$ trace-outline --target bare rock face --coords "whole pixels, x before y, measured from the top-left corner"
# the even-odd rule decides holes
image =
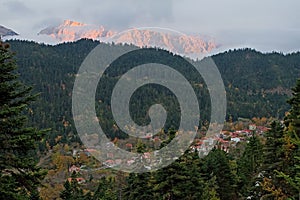
[[[108,41],[116,43],[123,43],[132,44],[141,47],[157,47],[165,49],[175,53],[191,57],[198,57],[197,55],[201,54],[208,53],[219,47],[212,38],[205,37],[198,35],[186,35],[162,29],[156,28],[134,28],[124,32],[118,32],[114,30],[109,30],[102,26],[91,25],[73,21],[69,20],[65,20],[62,24],[53,27],[49,27],[40,31],[38,34],[43,34],[48,35],[55,39],[59,42],[66,42],[75,41],[84,38],[102,41]]]
[[[11,36],[13,36],[20,35],[12,30],[0,25],[0,37]]]
[[[117,33],[109,30],[105,30],[103,26],[99,26],[84,24],[82,23],[69,20],[65,20],[63,24],[53,27],[49,27],[40,31],[38,34],[44,34],[48,35],[57,40],[60,42],[66,42],[75,41],[84,38],[90,39],[99,40],[102,38],[109,37]]]

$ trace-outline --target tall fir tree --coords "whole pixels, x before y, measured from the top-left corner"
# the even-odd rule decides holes
[[[280,122],[276,121],[275,121],[271,123],[271,129],[265,134],[266,140],[265,144],[263,148],[263,155],[264,161],[262,169],[265,171],[264,175],[269,177],[269,176],[274,174],[274,170],[276,169],[278,170],[283,168],[284,162],[284,154],[282,146],[283,146],[284,142],[284,135],[283,126]]]
[[[231,170],[229,160],[228,154],[222,150],[220,149],[213,149],[204,159],[202,169],[203,173],[207,178],[205,179],[212,179],[215,175],[216,181],[215,179],[216,185],[216,190],[221,200],[232,199],[237,199],[237,194],[235,184],[236,186],[234,175]]]
[[[300,137],[300,79],[298,79],[294,88],[292,88],[292,92],[293,96],[287,101],[291,106],[291,107],[290,111],[285,120],[285,125],[290,129],[288,130],[293,132],[293,138],[298,137]]]
[[[300,141],[300,79],[298,79],[296,85],[292,90],[294,95],[287,101],[291,106],[290,110],[284,121],[286,127],[285,134],[285,140],[283,145],[285,156],[285,161],[288,165],[281,171],[277,171],[279,176],[285,179],[289,187],[285,189],[288,194],[290,198],[296,199],[300,199]]]
[[[115,185],[115,179],[112,177],[107,177],[109,178],[103,177],[99,180],[98,186],[93,196],[93,200],[117,200],[117,191]]]
[[[149,199],[154,199],[153,190],[151,183],[151,173],[149,172],[145,173],[142,173],[138,174],[134,173],[130,173],[127,179],[127,185],[124,189],[123,196],[125,199],[134,199],[138,200]]]
[[[261,188],[261,193],[262,199],[286,199],[287,197],[284,192],[285,182],[283,178],[277,176],[276,170],[282,170],[286,167],[285,163],[285,159],[283,147],[284,143],[284,128],[283,124],[278,121],[271,122],[271,129],[265,133],[266,142],[263,147],[263,163],[260,171],[262,175]]]
[[[169,200],[178,199],[202,199],[203,189],[205,186],[203,178],[201,177],[200,166],[200,160],[197,152],[192,152],[186,151],[184,155],[183,155],[177,160],[170,165],[155,172],[154,177],[153,185],[153,190],[155,194],[155,199],[171,199]]]
[[[216,180],[216,176],[212,176],[207,182],[206,180],[205,186],[203,190],[203,192],[201,196],[202,196],[201,199],[204,200],[220,200],[219,196],[218,198],[218,194],[217,192],[218,186]]]
[[[65,188],[60,194],[61,199],[66,200],[83,200],[86,198],[84,198],[85,196],[82,189],[80,188],[78,183],[76,179],[77,178],[72,177],[71,181],[67,180],[64,184],[64,188]],[[90,197],[90,194],[89,195]]]
[[[242,196],[246,197],[251,196],[257,196],[257,191],[256,193],[257,187],[256,189],[257,185],[256,181],[261,168],[263,158],[262,153],[262,145],[259,139],[255,134],[256,133],[252,133],[252,135],[249,139],[244,152],[242,156],[238,161],[238,174],[240,178],[239,186],[239,190]]]
[[[37,190],[41,180],[45,174],[43,170],[37,166],[36,150],[36,146],[43,136],[44,132],[27,126],[27,118],[25,114],[29,103],[35,99],[36,95],[31,95],[31,88],[25,86],[18,80],[18,76],[15,71],[17,67],[15,62],[13,53],[9,50],[9,45],[0,41],[0,197],[4,197],[7,199],[39,199]]]

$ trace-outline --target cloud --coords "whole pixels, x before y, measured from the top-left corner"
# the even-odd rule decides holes
[[[28,16],[34,14],[34,10],[33,10],[28,7],[23,3],[19,1],[15,1],[14,0],[10,1],[4,1],[2,5],[6,11],[6,12],[10,14],[9,17],[15,16],[19,18],[22,16]]]
[[[161,1],[157,0],[91,0],[53,0],[49,1],[31,0],[2,0],[0,3],[0,24],[11,28],[22,35],[30,36],[33,40],[36,36],[36,33],[47,26],[62,23],[63,20],[68,19],[90,24],[99,25],[104,25],[105,27],[117,30],[122,30],[134,27],[157,26],[174,29],[186,33],[198,33],[215,37],[218,40],[241,44],[247,44],[251,45],[255,43],[265,44],[280,49],[288,49],[287,45],[294,49],[296,44],[292,41],[299,41],[300,13],[298,9],[300,6],[300,0],[294,0],[282,1],[266,0],[262,1],[256,0],[228,0],[224,1],[216,0],[187,0],[183,1],[171,0],[165,0]],[[296,31],[286,31],[288,30],[298,30]]]
[[[172,7],[173,4],[171,0],[157,1],[145,0],[141,1],[137,0],[128,0],[126,1],[91,1],[85,6],[77,9],[73,9],[71,15],[76,19],[84,19],[84,22],[89,23],[98,24],[102,24],[106,26],[115,28],[122,29],[143,24],[159,24],[157,23],[172,21],[173,18]]]

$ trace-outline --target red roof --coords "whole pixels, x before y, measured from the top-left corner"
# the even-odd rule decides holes
[[[96,152],[96,149],[92,149],[88,148],[87,150],[86,148],[86,151],[91,152]]]
[[[76,181],[79,182],[84,182],[86,180],[84,178],[80,177],[79,178],[75,178]],[[72,181],[72,178],[69,178],[67,179],[69,183],[70,182]]]
[[[78,172],[80,171],[80,168],[74,165],[73,165],[69,168],[69,172],[75,172],[73,171]]]
[[[116,162],[112,160],[106,160],[105,163],[112,164],[114,164]]]
[[[133,145],[131,143],[127,143],[126,146],[127,147],[133,148],[132,147]]]

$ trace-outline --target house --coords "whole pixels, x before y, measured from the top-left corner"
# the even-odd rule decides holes
[[[73,157],[76,157],[77,155],[77,150],[75,149],[73,149],[73,154],[72,152]]]
[[[264,126],[257,126],[256,132],[259,134],[262,134],[269,131],[271,129]]]
[[[98,153],[97,152],[97,150],[92,148],[88,148],[83,151],[89,158],[92,154]]]
[[[79,173],[80,169],[81,168],[74,165],[72,165],[69,169],[70,174],[71,173],[76,172],[74,173]]]
[[[97,150],[92,148],[88,148],[84,150],[91,153],[93,152],[97,152]]]
[[[131,150],[132,150],[133,146],[131,143],[126,143],[126,149]]]
[[[80,177],[78,178],[74,178],[78,184],[81,184],[86,182],[84,178]],[[68,180],[67,178],[68,182],[72,183],[70,182],[72,182],[72,178],[68,178]]]
[[[255,124],[249,124],[249,130],[253,131],[257,129],[255,128],[257,128]]]
[[[132,160],[127,160],[127,165],[129,165],[129,166],[133,164],[135,161],[134,159],[130,159]]]
[[[147,139],[151,139],[152,137],[152,135],[147,135],[143,138]]]
[[[111,167],[115,166],[115,161],[113,160],[107,160],[104,162],[104,166],[105,165],[109,167]]]
[[[150,159],[151,154],[149,153],[151,152],[146,152],[143,154],[143,158],[148,159]]]
[[[234,141],[236,143],[240,142],[241,139],[238,137],[234,138],[231,138],[231,141]]]

